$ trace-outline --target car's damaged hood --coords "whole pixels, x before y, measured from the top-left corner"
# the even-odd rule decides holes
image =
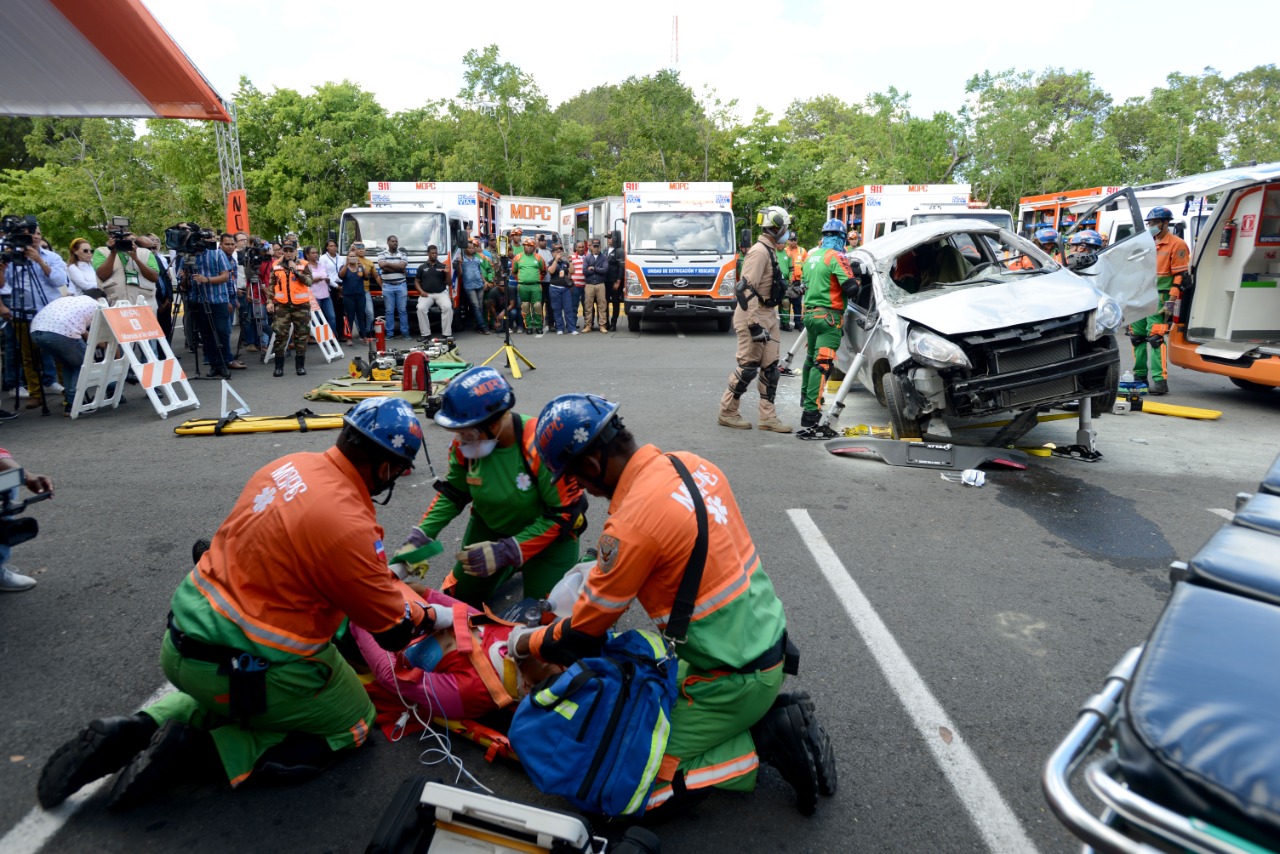
[[[1037,322],[1096,309],[1101,295],[1093,286],[1064,270],[1025,278],[1007,283],[966,287],[897,307],[896,311],[903,318],[926,326],[943,335],[953,335]]]

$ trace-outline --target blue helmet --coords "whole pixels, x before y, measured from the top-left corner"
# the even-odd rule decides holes
[[[538,418],[535,434],[535,442],[540,457],[555,479],[561,477],[572,461],[597,439],[610,440],[623,426],[617,414],[620,405],[594,395],[575,393],[557,396],[545,406]]]
[[[343,416],[344,423],[395,457],[399,458],[411,465],[423,441],[422,429],[412,406],[406,400],[397,397],[367,398]]]
[[[838,234],[843,237],[847,234],[847,228],[845,222],[834,218],[827,221],[822,227],[821,232],[823,235],[832,234]]]
[[[1085,229],[1073,235],[1070,241],[1070,245],[1083,245],[1095,248],[1100,248],[1104,245],[1101,236],[1097,231],[1090,229]]]
[[[514,393],[504,377],[493,367],[477,366],[460,373],[450,381],[442,396],[441,407],[434,417],[435,423],[447,429],[462,429],[477,426],[512,408],[515,403]]]
[[[1148,222],[1162,220],[1167,220],[1171,221],[1173,217],[1172,213],[1168,207],[1158,206],[1151,209],[1151,210],[1144,220]]]
[[[1057,243],[1059,237],[1058,233],[1054,228],[1046,227],[1035,232],[1034,238],[1037,243]]]

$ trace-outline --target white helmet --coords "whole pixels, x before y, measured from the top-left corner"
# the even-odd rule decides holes
[[[756,222],[763,230],[771,231],[776,235],[786,231],[790,227],[791,219],[787,211],[779,206],[770,206],[760,211]]]

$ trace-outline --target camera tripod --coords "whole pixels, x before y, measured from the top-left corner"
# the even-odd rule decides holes
[[[13,260],[6,282],[11,286],[12,294],[9,300],[12,313],[9,321],[13,328],[13,345],[15,353],[14,409],[19,409],[20,393],[24,370],[23,344],[34,363],[32,367],[39,383],[41,416],[50,416],[47,393],[44,387],[44,361],[40,350],[31,336],[30,326],[35,314],[44,306],[39,304],[43,295],[31,269],[31,261],[24,256]],[[33,312],[28,307],[28,299],[35,303]],[[24,317],[30,311],[31,317]],[[48,300],[43,300],[45,306]]]
[[[216,340],[217,336],[208,303],[192,301],[189,297],[192,288],[198,286],[192,280],[196,266],[195,255],[183,254],[178,291],[182,296],[182,307],[184,318],[184,333],[188,347],[193,353],[193,366],[190,380],[218,380],[230,378],[230,369]],[[207,355],[210,350],[211,372],[204,376],[201,371],[200,342],[207,330],[207,342],[213,347],[206,346]]]
[[[511,328],[512,324],[509,319],[504,324],[505,337],[503,345],[492,355],[481,364],[485,366],[500,356],[505,356],[512,373],[513,378],[518,379],[523,378],[519,363],[522,362],[528,366],[529,370],[536,370],[536,366],[519,351],[511,342]]]

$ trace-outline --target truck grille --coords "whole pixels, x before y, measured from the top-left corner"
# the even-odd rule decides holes
[[[715,276],[677,276],[651,275],[646,277],[646,281],[650,290],[705,293],[711,291],[715,284]]]

